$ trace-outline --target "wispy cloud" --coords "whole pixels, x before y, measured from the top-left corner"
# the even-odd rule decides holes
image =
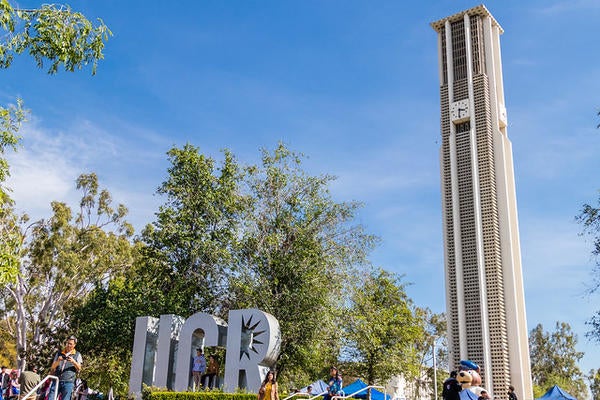
[[[562,1],[555,2],[544,7],[539,8],[539,12],[543,14],[559,14],[567,12],[575,11],[588,10],[600,10],[600,2],[593,0],[568,0]]]
[[[100,186],[108,188],[112,194],[115,202],[125,204],[132,210],[130,214],[138,228],[144,225],[156,207],[157,200],[152,195],[158,183],[143,177],[148,171],[161,166],[157,161],[157,157],[165,158],[161,150],[150,151],[142,145],[136,147],[128,143],[118,136],[107,133],[103,128],[88,120],[77,120],[64,130],[58,131],[46,128],[41,121],[33,117],[22,129],[22,145],[17,152],[9,154],[8,158],[11,169],[11,175],[6,185],[12,189],[12,196],[19,211],[27,213],[34,219],[47,217],[50,213],[50,202],[55,200],[74,205],[80,198],[75,188],[75,180],[81,173],[98,172]],[[137,138],[144,134],[137,132]],[[122,166],[132,162],[127,168]]]

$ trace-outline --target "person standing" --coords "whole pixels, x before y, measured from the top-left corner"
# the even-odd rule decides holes
[[[267,374],[260,388],[257,396],[257,400],[279,400],[278,389],[274,371],[270,370]]]
[[[197,348],[197,355],[193,359],[192,373],[193,379],[193,391],[199,390],[201,386],[201,376],[205,373],[206,369],[206,360],[204,356],[201,348]]]
[[[451,371],[449,378],[446,379],[443,384],[442,398],[445,400],[460,400],[460,391],[462,391],[462,387],[456,378],[458,373],[455,371]]]
[[[219,369],[219,365],[214,355],[210,355],[206,371],[206,374],[202,378],[202,382],[205,388],[213,389],[215,385],[217,376]]]
[[[8,371],[6,366],[2,366],[1,368],[0,383],[0,400],[4,397],[6,397],[7,393],[6,392],[9,387],[10,381],[10,375]]]
[[[517,395],[516,395],[514,386],[510,385],[509,388],[508,394],[509,400],[518,400]]]
[[[81,370],[83,361],[81,355],[75,348],[77,341],[76,336],[70,336],[65,343],[65,348],[61,351],[57,352],[50,367],[50,371],[59,378],[58,389],[55,382],[52,383],[49,393],[48,400],[55,400],[55,392],[58,390],[62,400],[71,400],[71,398],[77,374]]]
[[[37,393],[33,393],[27,397],[22,397],[29,393],[33,388],[40,383],[41,379],[37,371],[37,367],[33,366],[28,366],[27,370],[22,372],[19,378],[20,389],[21,393],[18,399],[31,400],[35,400],[37,397]]]

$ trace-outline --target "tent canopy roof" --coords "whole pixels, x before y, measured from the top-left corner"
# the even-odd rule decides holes
[[[343,392],[344,390],[345,395],[349,395],[367,387],[368,385],[364,382],[359,379],[349,385],[342,388]],[[389,394],[387,395],[373,388],[371,391],[371,400],[389,400],[392,398]],[[353,397],[361,399],[366,399],[367,395],[367,389],[366,391],[361,392]]]
[[[557,385],[555,385],[549,389],[543,396],[535,400],[577,400],[577,399],[566,392]]]

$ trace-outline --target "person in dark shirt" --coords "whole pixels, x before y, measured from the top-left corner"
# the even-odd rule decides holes
[[[462,387],[456,378],[458,372],[454,371],[451,371],[450,375],[451,376],[444,381],[443,386],[442,396],[444,400],[460,400],[459,394],[461,390],[462,392]]]
[[[479,395],[478,400],[490,400],[490,397],[486,390],[482,390],[480,393],[480,397]]]
[[[9,387],[10,383],[10,377],[9,370],[8,372],[6,366],[2,366],[1,368],[0,383],[0,400],[6,395],[6,392]]]
[[[518,399],[514,391],[515,390],[513,386],[511,385],[510,384],[508,394],[509,400],[518,400]]]

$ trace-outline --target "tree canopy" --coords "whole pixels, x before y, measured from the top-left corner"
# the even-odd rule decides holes
[[[369,384],[385,384],[392,376],[401,374],[409,380],[418,376],[421,365],[416,344],[427,342],[425,320],[405,292],[405,286],[398,277],[380,269],[361,276],[350,297],[344,323],[345,350],[356,374],[365,378]]]
[[[583,357],[583,353],[576,350],[577,336],[573,333],[569,324],[565,322],[556,322],[554,332],[546,332],[540,323],[530,332],[529,339],[530,356],[532,377],[534,388],[534,397],[540,397],[552,386],[556,384],[560,386],[578,399],[587,397],[587,391],[583,374],[576,363]]]

